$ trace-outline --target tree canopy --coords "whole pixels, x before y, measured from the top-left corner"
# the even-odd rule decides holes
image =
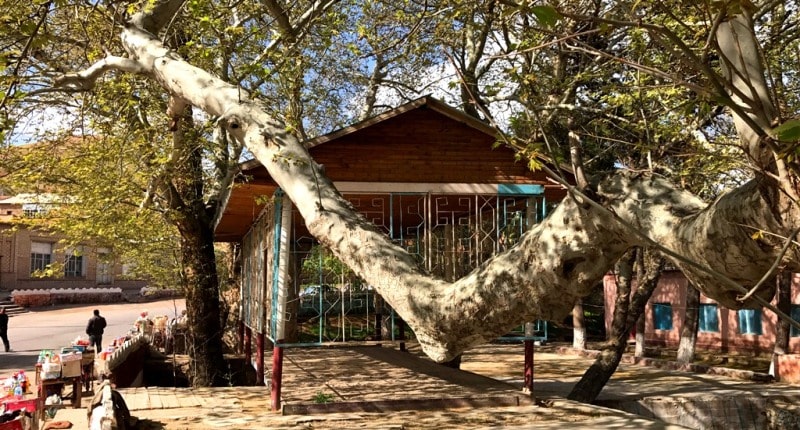
[[[314,236],[360,277],[375,287],[414,330],[428,356],[445,362],[471,346],[494,338],[518,323],[538,318],[561,319],[627,249],[638,245],[660,248],[705,294],[732,308],[766,306],[775,288],[764,280],[777,265],[796,270],[800,260],[794,240],[798,229],[797,184],[797,62],[797,2],[749,1],[654,2],[568,0],[549,3],[533,1],[318,1],[241,3],[166,0],[145,3],[52,1],[30,3],[2,0],[3,90],[0,111],[5,142],[21,139],[23,119],[58,107],[82,134],[104,133],[133,140],[152,145],[175,137],[176,125],[191,121],[198,145],[193,156],[207,161],[204,179],[209,191],[224,191],[230,182],[233,157],[240,148],[260,161],[292,200]],[[302,145],[302,140],[434,89],[436,93],[504,131],[500,144],[512,145],[533,166],[560,176],[553,164],[585,172],[586,180],[543,222],[527,233],[517,245],[454,283],[432,278],[349,207]],[[150,173],[151,184],[182,176],[175,159]],[[220,209],[224,193],[205,193],[205,204]]]

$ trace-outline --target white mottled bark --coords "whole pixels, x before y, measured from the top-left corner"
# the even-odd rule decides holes
[[[573,349],[584,350],[586,349],[587,336],[587,332],[585,324],[585,319],[582,300],[578,300],[575,304],[572,310],[573,326]]]
[[[646,347],[645,330],[646,332],[646,323],[645,312],[638,319],[635,328],[635,338],[634,357],[641,358],[645,357]]]
[[[742,114],[734,113],[734,121],[746,152],[759,167],[765,168],[772,162],[772,155],[764,145],[763,139],[772,127],[777,115],[766,81],[759,46],[753,30],[752,17],[744,6],[742,13],[733,16],[720,24],[716,33],[723,73],[730,84],[730,96],[742,109]]]
[[[754,228],[787,235],[786,216],[775,211],[774,184],[767,181],[753,182],[725,196],[710,206],[658,177],[639,176],[623,172],[609,176],[593,186],[597,201],[608,211],[567,198],[548,218],[524,235],[517,247],[494,257],[468,275],[452,284],[432,277],[418,267],[411,256],[391,243],[384,234],[351,209],[298,140],[245,92],[184,61],[145,29],[155,30],[165,19],[157,14],[172,14],[180,1],[171,1],[155,6],[153,20],[137,19],[123,31],[122,40],[131,60],[139,64],[137,68],[126,67],[155,79],[169,94],[220,118],[227,131],[253,153],[293,202],[314,236],[383,296],[415,332],[426,354],[436,361],[446,362],[470,347],[494,339],[520,323],[539,319],[562,320],[571,310],[576,300],[588,294],[607,270],[628,248],[647,244],[620,221],[627,222],[654,241],[712,268],[747,287],[755,284],[779,252],[780,240],[750,239]],[[738,308],[735,288],[696,267],[680,263],[693,282],[707,295],[717,299],[725,306]],[[64,83],[74,86],[93,77],[72,75]],[[787,261],[800,261],[795,253],[788,253]],[[758,295],[771,298],[772,290],[767,288]]]

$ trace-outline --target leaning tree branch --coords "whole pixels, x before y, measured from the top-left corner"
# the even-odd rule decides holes
[[[55,79],[54,84],[56,88],[78,91],[88,91],[94,88],[97,80],[104,74],[109,71],[114,70],[138,74],[144,74],[147,69],[138,62],[129,58],[114,56],[108,56],[83,71],[76,73],[65,74]]]

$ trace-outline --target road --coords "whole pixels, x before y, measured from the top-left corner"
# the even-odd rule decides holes
[[[59,350],[68,345],[79,336],[86,338],[85,327],[94,309],[99,309],[101,314],[107,321],[103,342],[104,347],[110,345],[114,338],[128,334],[132,328],[134,322],[142,311],[147,311],[150,316],[166,315],[172,318],[186,308],[184,299],[168,300],[143,303],[124,303],[62,306],[50,308],[36,308],[27,313],[11,316],[9,323],[9,339],[13,352],[9,353],[0,352],[0,378],[18,369],[32,372],[41,349]]]

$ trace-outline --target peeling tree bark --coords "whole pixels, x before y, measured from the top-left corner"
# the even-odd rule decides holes
[[[567,198],[548,218],[524,235],[517,247],[494,257],[462,279],[451,283],[432,277],[417,266],[413,258],[352,209],[296,138],[242,89],[229,84],[187,62],[161,44],[155,34],[176,12],[183,1],[170,0],[156,4],[148,15],[136,15],[120,35],[128,56],[120,70],[144,74],[159,83],[170,94],[217,117],[230,135],[248,148],[291,199],[313,235],[384,297],[414,331],[425,353],[435,361],[447,362],[468,348],[495,338],[524,321],[540,319],[562,320],[571,310],[576,300],[588,294],[605,272],[631,247],[658,243],[687,258],[696,260],[699,265],[675,261],[704,293],[730,308],[740,308],[738,283],[746,287],[754,285],[779,254],[781,239],[767,235],[752,240],[753,232],[760,229],[784,237],[797,222],[797,211],[777,189],[780,184],[764,176],[726,195],[710,206],[658,177],[619,172],[601,179],[590,187],[600,207],[575,198]],[[57,83],[81,89],[115,65],[109,62],[66,77]],[[775,286],[759,291],[756,298],[771,299]],[[785,255],[787,264],[800,261],[795,249]],[[759,305],[752,299],[743,305]],[[631,225],[641,233],[634,235]]]

